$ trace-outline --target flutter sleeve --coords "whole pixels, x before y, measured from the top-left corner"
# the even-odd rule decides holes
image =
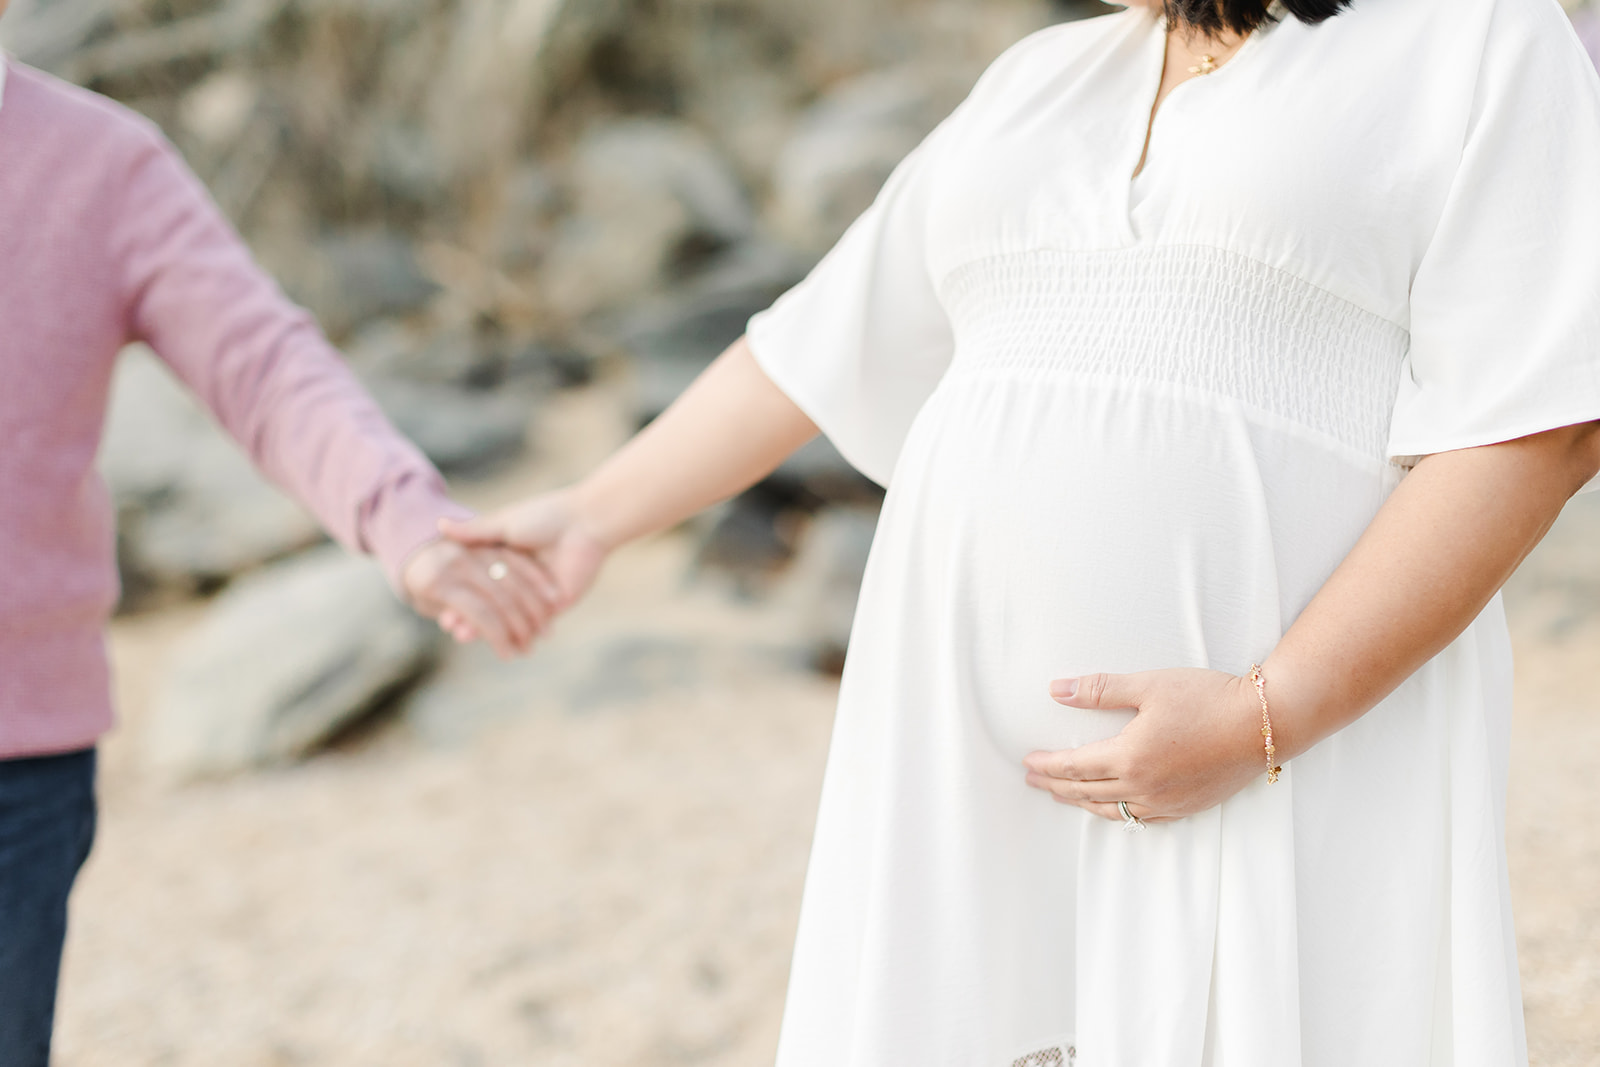
[[[947,368],[953,351],[952,331],[930,275],[926,252],[929,188],[946,135],[958,116],[953,116],[900,164],[873,203],[804,281],[750,321],[747,340],[761,369],[811,418],[851,464],[880,485],[887,485],[909,428]]]
[[[1568,425],[1600,420],[1600,78],[1556,5],[1530,0],[1500,0],[1490,25],[1460,162],[1437,227],[1415,273],[1411,294],[1411,345],[1391,425],[1389,456],[1403,465],[1427,454],[1493,444]]]

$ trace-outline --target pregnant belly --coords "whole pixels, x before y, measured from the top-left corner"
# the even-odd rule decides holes
[[[1277,588],[1265,499],[1246,427],[1234,411],[1127,389],[1040,391],[1035,384],[996,383],[932,410],[908,440],[881,534],[888,552],[901,540],[920,562],[905,575],[937,593],[933,611],[945,615],[950,625],[924,629],[932,655],[957,658],[972,709],[996,748],[1012,761],[1034,751],[1077,747],[1119,733],[1132,713],[1063,708],[1047,695],[1051,680],[1096,672],[1127,673],[1171,667],[1212,667],[1240,672],[1270,649],[1280,633]]]

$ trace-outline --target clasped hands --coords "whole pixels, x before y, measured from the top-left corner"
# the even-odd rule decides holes
[[[466,522],[441,521],[442,539],[423,547],[407,563],[402,578],[407,596],[418,611],[436,620],[443,630],[462,643],[482,638],[503,659],[527,652],[545,633],[554,617],[580,599],[610,550],[578,519],[567,492],[556,492]]]
[[[1206,669],[1171,669],[1124,675],[1098,674],[1053,682],[1050,695],[1061,705],[1080,709],[1135,710],[1138,715],[1115,737],[1071,750],[1033,753],[1025,759],[1027,784],[1103,818],[1123,822],[1119,801],[1144,822],[1165,822],[1188,817],[1220,804],[1266,772],[1258,701],[1251,683],[1241,677]],[[504,658],[527,651],[545,633],[552,619],[581,599],[612,549],[607,538],[581,515],[573,489],[546,494],[469,521],[440,523],[444,539],[417,553],[405,577],[414,602],[460,642],[483,638]]]

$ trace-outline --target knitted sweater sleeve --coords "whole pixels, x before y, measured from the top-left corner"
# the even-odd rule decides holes
[[[110,240],[125,288],[129,336],[147,343],[197,395],[267,476],[307,506],[337,541],[378,557],[397,590],[406,558],[435,536],[439,517],[464,513],[448,501],[440,475],[415,447],[398,434],[304,310],[292,304],[261,268],[174,148],[154,129],[142,129],[138,148],[131,153]]]

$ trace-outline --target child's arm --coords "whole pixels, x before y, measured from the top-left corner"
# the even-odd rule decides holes
[[[127,336],[147,342],[204,403],[265,474],[307,506],[336,540],[379,558],[394,585],[420,610],[433,616],[452,606],[477,621],[477,631],[504,655],[524,648],[548,617],[548,599],[538,588],[539,576],[521,560],[503,560],[508,580],[494,581],[488,572],[496,560],[464,554],[459,546],[437,543],[440,518],[468,514],[450,502],[441,479],[430,463],[395,430],[304,310],[292,304],[264,272],[174,149],[152,129],[128,161],[117,220],[107,236],[109,255],[121,287]]]

